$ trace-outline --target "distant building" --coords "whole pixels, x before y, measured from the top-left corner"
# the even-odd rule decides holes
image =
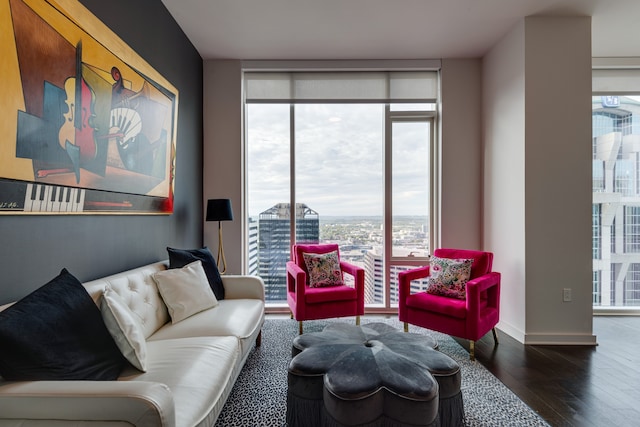
[[[249,275],[259,275],[258,250],[258,222],[253,218],[249,218],[248,227],[248,261],[247,263],[248,267],[247,271]]]
[[[383,257],[376,248],[366,252],[364,263],[365,275],[365,304],[375,305],[378,304],[384,304],[385,288]],[[417,267],[410,266],[390,265],[390,305],[397,305],[399,296],[398,291],[398,273]],[[426,289],[427,279],[415,281],[411,283],[411,292],[415,293]],[[395,249],[404,252],[408,255],[412,251],[402,248]]]
[[[291,243],[290,228],[291,212],[289,203],[279,203],[259,215],[258,224],[258,274],[265,283],[266,301],[286,301],[286,263],[290,258],[290,249]],[[302,243],[319,243],[319,215],[305,204],[297,203],[295,211],[296,231],[296,241]]]

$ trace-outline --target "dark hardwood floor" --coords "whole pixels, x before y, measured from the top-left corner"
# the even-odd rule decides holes
[[[617,427],[640,426],[640,317],[624,316],[594,316],[593,328],[599,345],[594,347],[572,346],[526,346],[505,334],[499,334],[499,345],[495,347],[491,333],[476,343],[476,358],[480,362],[552,426]],[[457,341],[467,349],[469,344],[464,340]]]

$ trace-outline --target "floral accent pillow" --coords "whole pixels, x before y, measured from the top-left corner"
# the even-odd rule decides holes
[[[303,257],[309,274],[309,287],[315,287],[338,286],[344,284],[337,251],[334,251],[323,254],[309,253],[303,253]]]
[[[428,284],[427,293],[448,297],[462,299],[466,299],[466,284],[470,278],[471,266],[474,259],[450,259],[431,256],[430,261],[430,274],[428,280]]]

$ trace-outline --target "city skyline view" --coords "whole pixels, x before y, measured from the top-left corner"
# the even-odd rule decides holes
[[[382,215],[384,208],[384,104],[303,104],[295,106],[295,170],[296,202],[304,202],[325,215],[337,216]],[[249,197],[248,207],[249,215],[254,217],[277,203],[290,202],[290,147],[289,104],[247,104],[247,111],[247,174]],[[394,194],[393,199],[394,213],[398,215],[427,214],[419,210],[428,208],[429,188],[429,152],[428,131],[424,123],[409,123],[393,127],[395,165],[393,173]]]
[[[386,279],[383,224],[381,216],[330,216],[324,217],[305,204],[297,204],[296,209],[296,241],[310,243],[333,243],[339,245],[340,259],[362,267],[365,271],[365,304],[380,307],[386,303],[397,304],[397,273],[411,267],[396,262],[389,266],[389,279]],[[277,203],[257,218],[251,218],[249,223],[250,233],[248,258],[255,261],[249,267],[250,273],[259,275],[265,282],[265,299],[269,305],[286,303],[287,271],[285,267],[290,258],[291,241],[290,228],[290,205],[286,203]],[[397,219],[393,227],[392,240],[393,256],[406,257],[426,257],[428,253],[428,241],[427,222],[424,217],[406,216]],[[417,289],[424,287],[424,281],[417,281],[411,285]],[[352,278],[347,275],[343,278],[349,283]]]
[[[265,280],[267,300],[280,305],[286,301],[286,263],[290,258],[291,243],[290,204],[295,202],[296,242],[338,243],[341,258],[366,269],[366,302],[378,306],[393,303],[397,297],[396,273],[403,267],[385,262],[385,248],[391,249],[393,257],[428,256],[431,175],[434,105],[407,102],[402,104],[368,103],[304,103],[246,103],[246,117],[247,212],[254,222],[249,224],[249,270],[257,272]],[[385,230],[385,216],[390,214],[390,229]]]

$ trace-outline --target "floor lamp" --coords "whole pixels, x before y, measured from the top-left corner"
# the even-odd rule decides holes
[[[224,274],[226,270],[226,260],[224,254],[221,221],[229,221],[233,220],[233,213],[230,199],[209,199],[207,204],[206,221],[218,221],[218,233],[219,241],[218,246],[217,263],[221,274]]]

